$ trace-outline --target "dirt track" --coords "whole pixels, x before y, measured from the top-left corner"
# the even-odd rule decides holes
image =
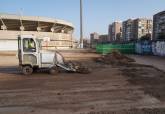
[[[137,62],[137,63],[149,65],[152,65],[160,69],[165,71],[165,57],[153,56],[149,56],[145,55],[147,56],[143,55],[144,56],[140,55],[130,55],[130,57],[134,58]]]
[[[130,65],[116,66],[107,65],[94,62],[91,58],[99,56],[95,54],[85,57],[87,58],[82,60],[84,54],[72,54],[70,55],[66,54],[67,57],[73,57],[70,59],[74,60],[76,55],[76,60],[81,60],[85,64],[92,69],[92,73],[87,75],[79,74],[67,73],[63,72],[56,76],[52,76],[45,73],[36,73],[31,76],[27,77],[20,74],[19,70],[16,66],[17,62],[14,56],[8,57],[0,57],[1,68],[0,69],[0,114],[62,114],[165,114],[165,93],[164,91],[165,87],[164,80],[165,82],[164,72],[150,66],[135,65],[131,66]],[[5,63],[4,61],[2,58],[5,58]],[[160,89],[162,91],[157,91]]]

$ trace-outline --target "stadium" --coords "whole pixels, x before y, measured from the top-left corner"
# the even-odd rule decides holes
[[[73,46],[73,40],[72,36],[74,29],[73,24],[69,22],[62,20],[44,17],[34,16],[26,16],[7,14],[0,14],[0,51],[16,51],[17,49],[17,39],[18,35],[30,35],[32,34],[36,36],[37,38],[46,39],[46,43],[43,43],[43,47],[45,47],[45,46],[49,49],[54,49],[56,48],[61,49],[65,49],[72,48]]]

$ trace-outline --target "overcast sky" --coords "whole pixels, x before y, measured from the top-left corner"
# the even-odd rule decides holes
[[[165,0],[83,0],[84,10],[84,37],[89,37],[90,32],[97,32],[100,34],[107,34],[108,32],[108,25],[114,21],[122,21],[131,18],[145,17],[152,18],[153,14],[157,13],[157,12],[165,10]],[[73,23],[75,27],[75,31],[74,36],[78,38],[79,36],[79,0],[1,0],[0,3],[0,12],[3,13],[19,14],[19,13],[22,8],[23,15],[34,16],[43,16],[61,19],[69,21]]]

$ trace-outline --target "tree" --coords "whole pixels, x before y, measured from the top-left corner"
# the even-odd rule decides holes
[[[160,34],[159,32],[158,39],[165,39],[165,32],[161,32]]]
[[[147,34],[143,36],[139,39],[143,41],[144,40],[151,40],[151,34]]]

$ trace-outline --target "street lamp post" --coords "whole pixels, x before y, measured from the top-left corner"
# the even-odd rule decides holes
[[[83,48],[83,7],[82,0],[80,0],[80,48]]]

